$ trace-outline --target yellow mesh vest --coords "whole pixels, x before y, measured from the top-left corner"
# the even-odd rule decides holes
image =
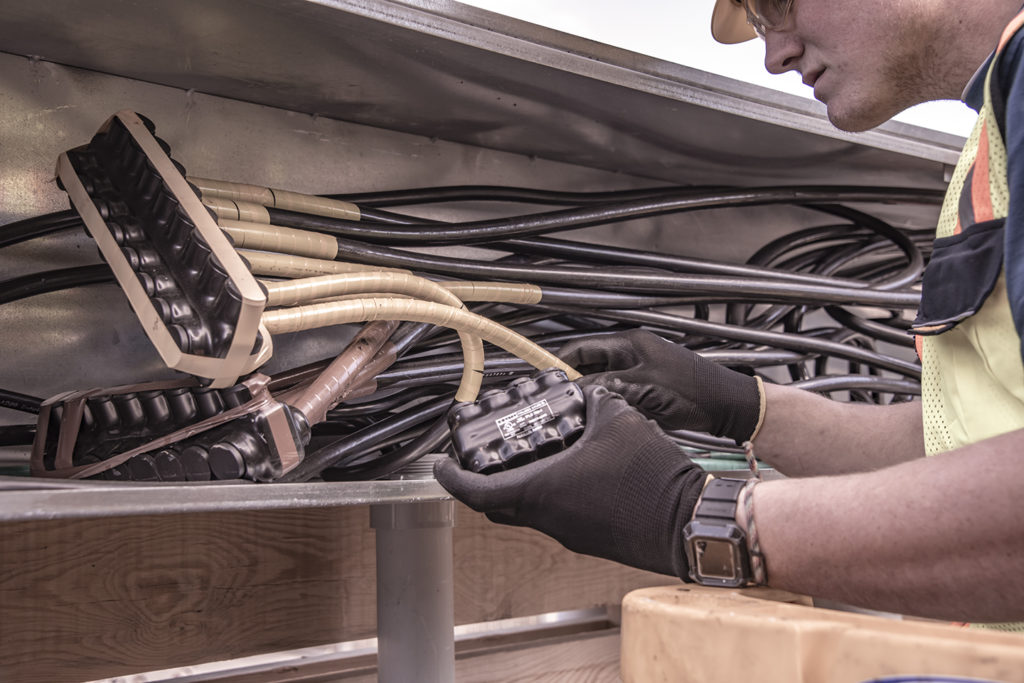
[[[922,365],[922,405],[926,454],[940,453],[1024,427],[1024,366],[1021,359],[1020,340],[1013,322],[1007,298],[1004,273],[1000,275],[995,287],[978,313],[942,334],[918,338]],[[937,238],[950,236],[959,231],[958,208],[969,172],[975,168],[973,193],[978,194],[978,180],[987,175],[987,197],[993,218],[1006,218],[1009,198],[1006,173],[1006,151],[993,111],[990,86],[996,63],[995,59],[986,77],[984,106],[959,160],[945,198],[936,233]]]
[[[1024,365],[1021,358],[1021,341],[1014,326],[1005,287],[1005,272],[1001,272],[994,288],[978,313],[940,335],[918,337],[922,368],[922,403],[925,446],[929,456],[1024,427]],[[936,233],[937,238],[951,236],[960,230],[958,209],[966,180],[973,168],[973,196],[991,204],[991,218],[1007,217],[1009,200],[1006,151],[992,105],[991,81],[998,60],[994,59],[986,76],[984,105],[958,162],[941,211]],[[1024,633],[1024,622],[1000,624],[970,624],[975,628],[1020,632]],[[1024,13],[1008,26],[1000,44],[1000,50],[1024,22]],[[978,168],[987,179],[987,195],[978,186]]]

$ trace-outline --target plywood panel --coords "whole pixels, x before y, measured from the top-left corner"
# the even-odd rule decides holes
[[[570,552],[554,540],[534,530],[492,524],[484,516],[458,504],[456,508],[457,533],[454,538],[455,567],[456,624],[469,623],[617,603],[632,588],[678,583],[672,577],[636,570],[611,562]]]
[[[13,524],[0,529],[0,680],[57,682],[227,658],[333,640],[341,633],[356,637],[373,635],[375,607],[373,550],[366,509],[188,515]]]
[[[185,665],[373,636],[376,622],[374,545],[367,507],[313,510],[215,513],[8,524],[0,527],[0,681],[58,683]],[[671,579],[571,553],[549,538],[531,530],[497,526],[460,505],[454,534],[456,623],[468,623],[615,603],[631,588],[668,583]]]

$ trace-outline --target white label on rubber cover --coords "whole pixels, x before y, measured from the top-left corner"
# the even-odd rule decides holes
[[[545,398],[541,400],[515,412],[497,419],[496,423],[500,432],[505,440],[523,437],[539,429],[545,424],[556,417]]]

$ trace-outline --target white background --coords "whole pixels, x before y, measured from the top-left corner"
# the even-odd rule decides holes
[[[759,40],[728,46],[719,44],[711,38],[709,29],[713,0],[460,0],[467,4],[660,59],[810,98],[813,92],[801,82],[799,75],[792,73],[776,76],[769,74],[763,67],[763,43]],[[896,117],[897,120],[967,137],[975,117],[975,113],[958,101],[946,101],[920,105]]]

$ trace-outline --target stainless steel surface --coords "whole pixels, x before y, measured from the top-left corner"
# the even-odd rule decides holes
[[[623,189],[650,185],[644,178],[445,141],[206,95],[0,53],[0,143],[4,159],[0,167],[0,225],[68,207],[67,199],[52,180],[58,154],[88,141],[99,125],[117,109],[131,108],[153,118],[159,134],[190,173],[308,192],[362,191],[461,183],[524,185],[572,190]],[[117,287],[99,285],[43,295],[0,306],[0,387],[45,397],[67,390],[106,386],[168,376]],[[769,239],[808,220],[807,212],[744,210],[705,212],[643,220],[567,234],[603,244],[639,244],[668,253],[698,253],[709,258],[741,260]],[[5,279],[47,270],[99,262],[94,243],[82,232],[68,232],[4,248],[0,254],[0,271]],[[337,327],[275,339],[275,355],[268,372],[338,353],[352,333]],[[909,159],[895,154],[893,167],[877,166],[856,180],[879,182],[885,177],[909,184],[922,180],[919,174],[899,175]],[[934,209],[895,207],[887,217],[901,225],[926,226],[934,219]],[[481,206],[432,215],[452,219],[483,215]],[[731,168],[732,180],[751,183],[757,169]],[[0,422],[28,421],[0,408]],[[852,156],[876,154],[864,148]],[[9,5],[0,6],[0,14],[11,11]],[[821,175],[815,181],[835,180]]]
[[[452,529],[454,525],[454,505],[452,501],[395,505],[374,505],[371,509],[371,525],[376,531],[378,675],[380,683],[404,683],[417,680],[442,682],[455,680],[454,629],[454,587]]]
[[[191,93],[209,93],[305,113],[674,182],[736,182],[739,168],[744,182],[845,182],[862,180],[869,171],[874,182],[942,182],[943,165],[954,164],[962,139],[894,122],[865,134],[849,135],[830,126],[817,103],[592,42],[449,1],[398,2],[393,0],[93,0],[51,0],[41,3],[7,2],[0,6],[0,43],[7,52],[180,88]]]
[[[130,515],[152,515],[253,510],[317,508],[362,505],[377,503],[400,504],[450,501],[448,494],[433,480],[421,480],[291,484],[242,484],[224,483],[179,485],[171,484],[136,484],[113,482],[83,482],[77,484],[47,487],[48,482],[17,477],[0,477],[0,522],[114,517]]]
[[[158,135],[170,144],[172,155],[193,174],[310,192],[352,192],[466,182],[515,185],[531,183],[573,189],[641,186],[641,179],[334,120],[165,87],[0,53],[0,225],[68,207],[68,201],[53,181],[56,159],[61,152],[87,142],[102,122],[118,109],[131,108],[155,120]],[[48,398],[61,391],[113,385],[169,376],[131,311],[123,294],[115,285],[99,285],[46,294],[0,307],[0,387]],[[80,230],[29,241],[0,250],[0,279],[71,266],[100,262],[94,242]],[[350,328],[335,327],[308,333],[275,336],[275,356],[266,370],[272,372],[336,354],[349,342]],[[0,408],[0,421],[29,421]],[[461,217],[449,209],[448,218]]]
[[[960,140],[899,124],[854,137],[833,130],[813,103],[576,38],[450,2],[259,0],[96,0],[90,3],[52,0],[42,3],[0,2],[0,225],[68,206],[52,178],[57,154],[87,141],[103,121],[118,109],[132,108],[155,120],[158,132],[191,174],[317,193],[354,192],[442,184],[507,184],[575,190],[623,189],[651,185],[651,179],[685,183],[871,183],[939,187]],[[44,295],[0,306],[0,387],[39,396],[168,376],[116,286],[100,285]],[[565,235],[605,244],[642,244],[653,250],[742,261],[760,244],[809,220],[806,212],[747,209],[654,218]],[[6,248],[0,254],[2,279],[97,261],[95,245],[85,235],[67,233]],[[278,337],[268,373],[336,354],[349,341],[351,330],[339,327]],[[934,209],[893,207],[882,214],[899,225],[925,227],[934,220]],[[438,218],[472,218],[490,208],[439,208]],[[70,492],[59,500],[76,500],[100,515],[108,508],[81,492]],[[25,414],[0,408],[0,423],[29,423]],[[0,463],[21,462],[26,450],[0,449]],[[173,511],[172,493],[160,493],[161,511]],[[267,498],[269,505],[284,505],[278,491]],[[181,495],[215,506],[194,491]]]

